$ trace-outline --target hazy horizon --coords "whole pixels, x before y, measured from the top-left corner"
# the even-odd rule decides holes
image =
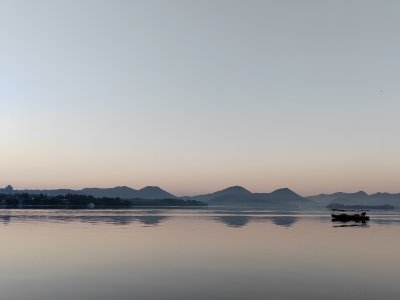
[[[36,189],[129,186],[135,188],[154,184],[177,195],[190,195],[211,192],[237,184],[255,192],[264,192],[287,187],[302,195],[348,191],[400,193],[400,145],[399,132],[400,90],[400,37],[400,1],[189,1],[49,1],[5,1],[0,2],[0,108],[0,185]]]

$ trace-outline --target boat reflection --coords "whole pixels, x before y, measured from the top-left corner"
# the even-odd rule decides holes
[[[369,226],[369,224],[365,222],[361,222],[363,223],[357,223],[345,224],[347,223],[337,224],[333,225],[334,228],[352,228],[357,227],[368,228]]]

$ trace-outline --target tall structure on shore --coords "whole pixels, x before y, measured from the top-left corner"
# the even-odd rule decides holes
[[[11,185],[7,185],[5,188],[1,189],[0,188],[0,193],[11,194],[12,194],[14,190],[12,186]]]

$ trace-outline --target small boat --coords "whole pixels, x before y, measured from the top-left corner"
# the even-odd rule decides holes
[[[337,221],[342,222],[347,222],[351,221],[360,222],[364,222],[369,221],[370,217],[366,215],[366,210],[362,211],[347,210],[337,209],[332,209],[332,214],[331,214],[333,222]],[[346,213],[348,212],[353,212],[351,213]]]

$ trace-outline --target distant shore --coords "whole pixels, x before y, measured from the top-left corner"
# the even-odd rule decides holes
[[[380,210],[390,210],[395,209],[395,207],[391,205],[386,204],[380,205],[347,205],[336,203],[332,203],[327,206],[327,208],[332,209],[350,209],[359,210],[368,209],[375,210],[373,209]]]
[[[32,194],[25,193],[21,194],[0,194],[0,209],[96,209],[115,208],[113,209],[123,208],[146,207],[202,207],[207,206],[207,204],[196,200],[168,199],[142,199],[138,198],[132,199],[126,199],[106,197],[97,197],[82,195],[71,194],[60,196],[49,196],[45,194]]]

